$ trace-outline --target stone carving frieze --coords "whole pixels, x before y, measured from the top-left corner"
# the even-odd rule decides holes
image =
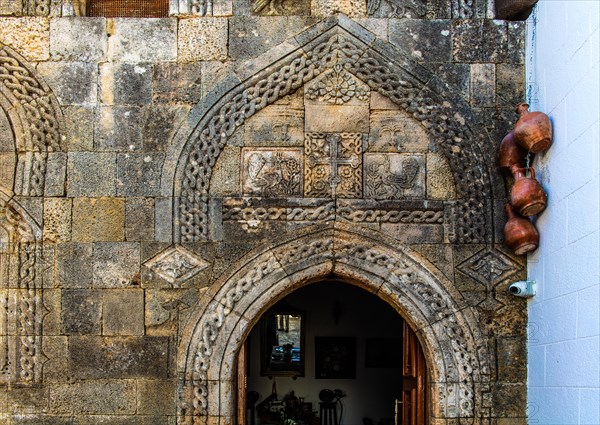
[[[228,94],[219,108],[210,111],[199,128],[190,137],[180,162],[183,166],[176,224],[178,239],[183,242],[208,239],[208,191],[214,163],[233,132],[255,113],[279,99],[294,92],[312,79],[339,66],[358,80],[368,82],[369,88],[387,97],[422,125],[439,145],[440,150],[446,157],[455,177],[457,197],[454,216],[456,220],[454,241],[463,243],[488,242],[491,237],[490,228],[491,218],[490,207],[491,191],[487,167],[482,164],[478,143],[469,128],[464,125],[465,120],[451,103],[443,99],[396,64],[341,30],[337,30],[332,35],[318,43],[314,42],[306,53],[291,54],[276,66],[266,70]],[[362,149],[365,136],[358,133],[305,133],[304,197],[363,197],[363,182]],[[390,161],[390,174],[397,174],[401,166]],[[406,171],[414,167],[414,161],[406,161]],[[409,185],[407,177],[400,177],[400,183]],[[394,186],[390,186],[383,197],[387,196]]]
[[[242,190],[245,195],[258,195],[266,197],[283,197],[300,196],[302,192],[302,180],[303,176],[302,161],[302,153],[300,149],[244,149],[242,153]]]
[[[375,199],[425,198],[425,164],[424,157],[420,155],[388,154],[365,154],[365,197]]]

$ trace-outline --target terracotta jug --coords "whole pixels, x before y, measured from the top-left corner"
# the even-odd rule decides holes
[[[506,172],[510,172],[512,166],[516,165],[524,168],[527,151],[516,142],[513,132],[511,130],[503,139],[500,145],[499,152],[499,165],[502,170]]]
[[[508,220],[504,227],[504,243],[517,255],[522,255],[536,250],[539,245],[539,233],[531,221],[527,218],[521,216],[516,213],[510,203],[505,204],[505,210]]]
[[[515,181],[511,191],[511,204],[522,216],[531,216],[539,214],[546,208],[547,200],[547,196],[544,190],[535,177],[535,171],[533,167],[525,168],[520,168],[515,164],[511,168]],[[528,170],[530,174],[529,178],[526,174]]]
[[[518,143],[526,149],[534,153],[538,153],[547,150],[552,143],[552,125],[548,116],[541,112],[528,112],[529,104],[521,103],[517,106],[516,110],[520,117],[513,130],[514,135]]]

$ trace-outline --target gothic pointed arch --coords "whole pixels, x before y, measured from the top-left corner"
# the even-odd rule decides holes
[[[14,167],[15,171],[12,186],[4,189],[12,190],[16,195],[31,196],[43,196],[46,180],[46,173],[49,157],[54,152],[59,152],[63,150],[61,135],[62,114],[57,100],[47,85],[39,78],[37,74],[24,58],[9,47],[0,43],[0,106],[5,112],[9,122],[14,140]]]
[[[452,228],[449,234],[450,242],[463,243],[489,243],[493,241],[493,212],[494,188],[489,150],[490,143],[487,133],[450,83],[442,80],[430,69],[411,60],[406,52],[381,40],[341,14],[319,24],[241,68],[207,97],[209,103],[200,105],[191,113],[188,126],[184,126],[177,135],[163,174],[163,188],[165,195],[174,194],[173,213],[173,233],[175,242],[192,242],[210,239],[211,216],[209,209],[211,179],[215,165],[234,132],[253,115],[332,69],[342,69],[366,85],[370,90],[386,97],[425,128],[435,145],[435,149],[444,155],[451,170],[457,194],[455,201],[447,204],[444,209]]]
[[[204,296],[186,325],[180,346],[178,368],[181,378],[179,416],[182,423],[230,423],[234,416],[235,376],[235,359],[242,343],[263,312],[284,296],[304,285],[332,276],[372,292],[394,307],[410,324],[419,336],[428,361],[430,377],[431,418],[443,420],[453,418],[483,418],[488,414],[491,369],[488,352],[475,310],[467,306],[460,295],[440,272],[421,256],[377,232],[339,224],[311,228],[257,249],[243,257],[222,276]]]

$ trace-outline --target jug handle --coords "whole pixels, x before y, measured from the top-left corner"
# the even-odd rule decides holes
[[[533,179],[536,179],[535,173],[535,169],[533,167],[529,167],[528,169],[531,175],[532,180]]]

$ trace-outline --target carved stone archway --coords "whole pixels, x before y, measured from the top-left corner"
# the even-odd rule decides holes
[[[419,336],[430,368],[431,419],[464,418],[480,418],[489,416],[490,367],[488,353],[475,311],[468,306],[446,278],[422,257],[378,232],[337,224],[312,228],[280,242],[261,247],[245,256],[216,282],[206,294],[184,330],[179,358],[180,394],[179,419],[181,423],[232,423],[235,412],[235,368],[237,354],[244,340],[263,312],[284,296],[306,284],[333,276],[371,291],[394,307],[410,324]]]
[[[461,98],[458,89],[437,77],[434,71],[409,59],[409,55],[397,47],[378,39],[374,35],[341,14],[323,22],[275,48],[264,56],[242,67],[206,98],[206,103],[198,106],[190,115],[188,122],[178,133],[165,163],[162,186],[165,196],[173,196],[173,236],[175,242],[195,242],[210,239],[209,189],[214,166],[233,133],[251,116],[336,66],[342,68],[367,85],[372,90],[384,95],[419,122],[429,133],[440,151],[446,158],[453,175],[458,196],[449,213],[454,229],[449,242],[464,243],[489,243],[493,241],[493,201],[496,197],[490,150],[491,143],[485,130]]]

